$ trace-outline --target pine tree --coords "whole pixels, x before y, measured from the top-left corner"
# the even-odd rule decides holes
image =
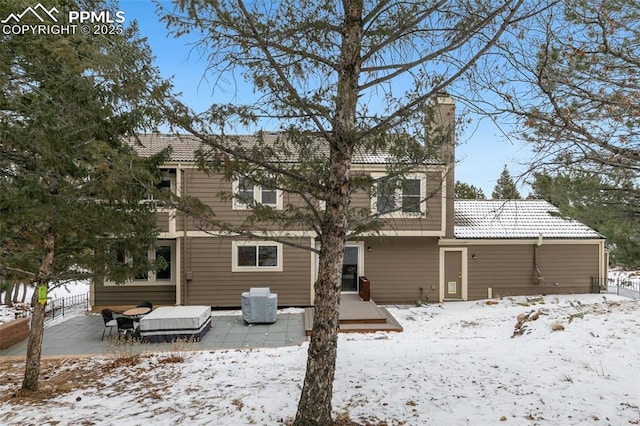
[[[488,75],[481,66],[474,77],[478,90],[493,88],[500,95],[486,97],[505,101],[494,103],[493,108],[510,113],[518,122],[517,132],[511,134],[529,143],[533,156],[531,169],[554,176],[559,172],[567,176],[588,175],[602,175],[609,178],[602,181],[602,191],[610,193],[612,189],[623,198],[633,200],[639,197],[637,185],[624,185],[616,179],[620,176],[638,181],[640,166],[640,80],[638,76],[638,52],[640,44],[640,0],[622,0],[595,2],[587,0],[569,0],[555,3],[527,27],[520,27],[519,43],[500,44],[494,53],[504,56],[504,62],[513,65],[505,68],[495,67],[495,73]],[[492,85],[487,79],[502,79],[501,85]],[[609,187],[612,182],[619,182],[621,186],[614,188]]]
[[[521,199],[521,196],[517,189],[515,182],[511,176],[508,169],[506,165],[505,165],[500,177],[499,177],[492,193],[492,199]]]
[[[455,186],[455,198],[458,199],[486,199],[486,198],[481,188],[460,181],[456,181]]]
[[[168,86],[159,79],[157,71],[151,66],[151,54],[133,26],[122,34],[97,37],[67,34],[46,36],[38,34],[4,35],[0,48],[0,142],[0,275],[49,289],[65,281],[107,276],[120,283],[136,273],[133,267],[118,262],[118,252],[141,253],[154,243],[157,232],[153,206],[141,202],[146,196],[148,187],[160,179],[159,164],[166,160],[166,153],[150,159],[139,159],[124,139],[153,124]],[[38,303],[38,291],[35,291],[22,390],[36,390],[38,383],[44,322],[44,304]],[[82,10],[101,10],[109,6],[100,2],[83,2],[72,6]],[[0,7],[0,17],[16,11],[6,4]],[[153,265],[137,265],[145,269]]]
[[[399,186],[410,171],[423,170],[429,153],[452,141],[452,126],[437,125],[434,115],[440,94],[473,69],[479,60],[506,32],[522,24],[521,19],[534,14],[538,4],[526,8],[523,1],[483,3],[456,1],[445,4],[420,1],[302,1],[270,3],[245,1],[209,2],[195,0],[180,2],[177,10],[163,17],[176,34],[195,32],[202,34],[201,45],[211,51],[209,67],[218,79],[242,77],[258,93],[256,104],[242,106],[214,105],[204,121],[190,114],[176,113],[172,121],[200,139],[208,147],[201,164],[229,175],[240,174],[258,183],[281,189],[304,202],[303,209],[291,204],[279,212],[257,206],[247,216],[255,219],[242,227],[221,223],[220,219],[202,212],[210,227],[254,238],[257,224],[276,220],[279,225],[313,230],[320,247],[306,246],[318,254],[318,279],[314,287],[314,319],[305,378],[294,425],[331,425],[331,403],[337,351],[341,269],[345,240],[380,228],[382,220],[367,208],[355,208],[349,203],[352,193],[375,194],[375,180],[351,168],[356,155],[364,153],[388,153],[385,175]],[[229,124],[248,123],[260,127],[264,116],[281,128],[282,134],[275,142],[259,132],[254,146],[247,148],[235,138],[210,136],[225,132]]]
[[[638,198],[630,195],[639,192],[638,186],[629,178],[622,176],[609,177],[605,174],[599,174],[576,172],[561,172],[554,175],[542,173],[536,174],[533,186],[535,196],[546,200],[558,207],[562,214],[580,221],[600,232],[607,240],[607,245],[610,251],[609,259],[611,264],[632,268],[640,266],[640,224],[637,219],[640,212]]]

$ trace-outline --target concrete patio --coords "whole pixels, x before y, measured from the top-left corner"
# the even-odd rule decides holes
[[[276,347],[297,345],[307,340],[304,325],[304,315],[300,313],[279,313],[275,323],[246,325],[241,315],[212,315],[212,328],[200,342],[180,343],[135,343],[127,345],[126,351],[136,353],[171,351]],[[42,350],[42,356],[88,355],[116,353],[123,350],[122,345],[116,338],[117,332],[110,338],[108,329],[104,340],[100,340],[104,329],[104,323],[101,315],[93,313],[75,316],[45,329]],[[0,357],[22,357],[26,354],[27,338],[21,342],[0,351]]]

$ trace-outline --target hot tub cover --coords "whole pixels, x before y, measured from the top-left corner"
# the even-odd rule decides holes
[[[202,339],[211,327],[211,306],[178,306],[176,307],[160,307],[140,319],[140,336],[144,341],[153,342],[167,342],[174,341],[178,339],[194,339],[198,341]]]

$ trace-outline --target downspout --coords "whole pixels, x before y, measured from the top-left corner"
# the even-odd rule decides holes
[[[533,285],[541,285],[544,281],[544,277],[542,273],[539,268],[539,249],[543,242],[542,232],[538,235],[538,240],[534,248],[534,272]]]
[[[183,212],[182,216],[183,222],[183,235],[182,262],[184,267],[182,272],[183,278],[183,295],[182,299],[186,302],[188,299],[188,278],[190,274],[187,273],[188,268],[187,261],[188,257],[186,252],[188,248],[187,235],[187,216]],[[187,176],[186,169],[181,169],[182,177],[182,190],[181,197],[185,197],[187,194]]]

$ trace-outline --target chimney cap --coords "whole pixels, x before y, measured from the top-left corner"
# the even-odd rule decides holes
[[[455,103],[453,99],[447,92],[443,91],[444,92],[439,92],[436,96],[436,103],[441,104],[453,104]]]

